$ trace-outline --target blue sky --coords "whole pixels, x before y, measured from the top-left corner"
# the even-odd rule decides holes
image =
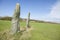
[[[30,12],[31,15],[30,16],[31,19],[42,20],[46,21],[59,22],[60,24],[60,11],[59,13],[60,9],[60,0],[18,0],[20,1],[16,0],[0,0],[0,16],[12,16],[14,12],[15,7],[17,2],[21,3],[20,4],[21,9],[19,10],[21,11],[20,14],[21,12],[20,17],[25,18],[27,18],[28,13]]]

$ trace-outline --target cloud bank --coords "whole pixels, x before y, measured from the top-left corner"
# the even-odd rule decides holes
[[[60,23],[60,0],[56,0],[58,1],[53,5],[49,14],[48,15],[48,16],[44,17],[46,18],[42,20],[53,22]]]
[[[52,7],[51,11],[49,15],[51,18],[55,18],[60,19],[60,1],[57,1]]]
[[[56,0],[58,1],[54,4],[52,6],[51,10],[49,14],[46,15],[48,16],[43,17],[43,19],[41,20],[53,22],[60,23],[60,0]]]

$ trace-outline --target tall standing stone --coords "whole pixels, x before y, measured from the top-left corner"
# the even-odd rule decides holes
[[[20,23],[19,25],[20,17],[20,6],[18,2],[16,5],[15,11],[14,9],[14,14],[12,18],[12,24],[11,33],[14,34],[15,34],[15,33],[20,31]]]
[[[30,11],[28,14],[27,22],[26,26],[28,27],[26,28],[30,28],[29,22],[30,20]]]

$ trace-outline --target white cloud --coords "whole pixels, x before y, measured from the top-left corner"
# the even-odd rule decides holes
[[[49,15],[51,18],[56,18],[60,19],[60,1],[57,1],[52,7],[51,11]]]
[[[58,1],[54,4],[52,6],[51,10],[49,14],[46,15],[48,16],[43,16],[40,20],[48,21],[53,22],[60,23],[60,0],[56,0]]]
[[[50,13],[45,17],[46,18],[42,20],[53,22],[60,23],[60,0],[56,0],[58,1],[52,6]]]

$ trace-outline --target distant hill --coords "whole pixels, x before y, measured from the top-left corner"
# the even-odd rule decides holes
[[[30,21],[42,23],[50,23],[57,24],[55,22],[51,22],[47,21],[38,20],[30,19]],[[12,17],[6,16],[2,17],[0,17],[0,20],[4,20],[11,21],[12,19]],[[20,21],[26,21],[26,19],[24,18],[20,18]]]
[[[6,17],[0,17],[0,20],[7,20],[11,21],[12,17],[4,16]]]
[[[0,17],[0,20],[6,20],[11,21],[12,19],[12,17],[6,16],[2,17]],[[20,18],[21,20],[23,19],[21,18]]]

